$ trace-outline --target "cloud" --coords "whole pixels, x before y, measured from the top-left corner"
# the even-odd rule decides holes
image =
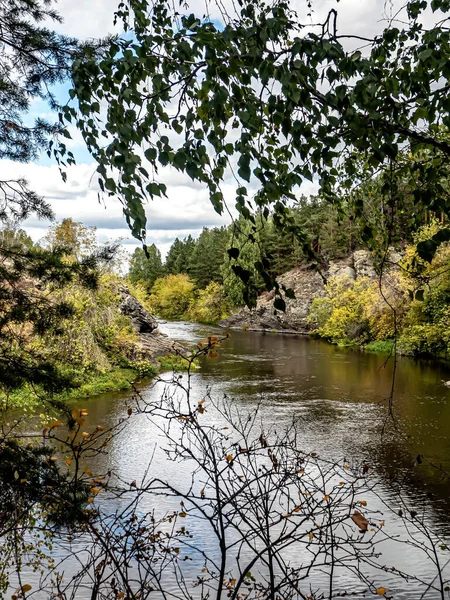
[[[132,238],[123,214],[123,207],[118,199],[110,198],[99,201],[97,180],[95,176],[95,164],[78,164],[67,168],[67,183],[63,182],[57,165],[47,166],[32,163],[22,164],[7,160],[0,160],[0,179],[24,177],[35,191],[46,198],[52,206],[56,220],[60,221],[65,218],[72,218],[86,225],[97,227],[97,236],[100,242],[122,238],[122,243],[133,248],[141,244]],[[229,215],[220,216],[214,210],[209,200],[207,190],[173,169],[163,169],[161,175],[168,187],[168,198],[158,198],[145,204],[148,221],[147,243],[156,243],[164,255],[176,237],[183,238],[190,234],[197,238],[204,226],[211,227],[226,225],[230,223]],[[32,216],[24,223],[24,227],[35,241],[43,237],[50,223]]]

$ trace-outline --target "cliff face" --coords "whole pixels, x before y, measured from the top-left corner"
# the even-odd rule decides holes
[[[355,280],[360,277],[377,278],[370,253],[364,250],[358,250],[342,260],[331,261],[326,269],[321,273],[302,266],[289,271],[278,278],[279,283],[294,290],[296,298],[292,300],[286,298],[286,312],[274,311],[273,302],[273,293],[263,293],[258,299],[256,308],[250,310],[246,308],[219,323],[220,326],[239,329],[243,328],[256,331],[276,331],[290,333],[309,333],[310,327],[307,321],[314,298],[325,296],[325,284],[327,279],[345,277],[351,280]]]

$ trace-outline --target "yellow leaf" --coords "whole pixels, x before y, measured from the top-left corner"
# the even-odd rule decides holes
[[[329,500],[329,495],[324,495],[323,501],[325,501],[325,502]]]
[[[97,425],[96,429],[99,431],[104,431],[104,427],[100,425]]]
[[[125,594],[124,592],[121,592],[117,594],[117,599],[121,599],[124,598]]]
[[[88,437],[89,435],[89,433],[85,432],[83,432],[82,435],[84,437]]]
[[[89,497],[87,501],[89,502],[87,503],[91,503],[94,502],[94,498],[93,497]]]
[[[310,532],[309,534],[309,538],[310,542],[312,540],[314,536],[312,532]]]
[[[92,494],[96,495],[100,493],[101,491],[101,489],[96,487],[92,487],[90,491],[91,491]]]
[[[358,501],[360,505],[365,507],[366,505],[367,507],[367,501],[363,500],[359,500],[361,501]]]
[[[85,419],[81,417],[76,420],[77,424],[82,425],[85,423]]]
[[[31,590],[32,588],[33,587],[29,584],[25,584],[21,586],[21,587],[22,592],[27,592]]]
[[[73,459],[73,457],[71,456],[67,458],[65,462],[66,462],[67,465],[70,465]]]
[[[179,516],[183,518],[187,516],[187,513],[185,512],[181,512],[180,511]]]
[[[73,411],[72,409],[71,415],[74,420],[78,419],[79,413],[78,409],[74,409]]]
[[[233,460],[233,456],[231,454],[227,454],[229,455],[226,455],[226,460],[230,462],[231,461]]]
[[[52,462],[53,462],[57,461],[57,457],[53,456],[48,459]]]
[[[377,587],[376,594],[379,595],[385,595],[387,591],[387,589],[383,587],[379,587],[378,589]]]
[[[87,410],[85,409],[80,409],[80,416],[87,416],[88,414]]]

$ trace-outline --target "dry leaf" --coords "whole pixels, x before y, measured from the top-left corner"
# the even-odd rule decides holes
[[[354,514],[350,517],[353,521],[359,528],[362,533],[366,532],[368,528],[369,523],[367,519],[358,511],[355,510]]]

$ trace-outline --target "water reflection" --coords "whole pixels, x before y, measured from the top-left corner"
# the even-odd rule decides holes
[[[202,359],[200,369],[192,375],[191,382],[194,396],[201,400],[208,386],[215,397],[228,396],[243,410],[253,411],[258,405],[263,423],[281,428],[295,419],[300,420],[302,449],[335,459],[345,458],[353,464],[369,463],[372,470],[386,479],[379,489],[382,502],[396,506],[398,499],[393,493],[392,482],[399,482],[406,503],[419,509],[442,534],[449,535],[450,488],[448,479],[440,477],[439,468],[450,470],[450,392],[441,382],[450,379],[450,366],[439,362],[418,362],[403,358],[399,359],[395,387],[394,421],[388,420],[386,401],[392,385],[392,364],[380,356],[344,350],[305,337],[233,331],[231,338],[224,343],[217,359]],[[160,474],[181,485],[190,478],[159,449],[161,438],[155,423],[145,418],[140,418],[113,442],[108,455],[99,457],[96,470],[114,469],[125,481],[140,480],[150,461],[152,474]],[[126,413],[128,398],[126,394],[109,394],[86,401],[90,424],[100,423],[106,427],[113,426]],[[222,332],[215,328],[186,323],[167,323],[160,328],[173,338],[185,343]],[[414,564],[417,573],[426,568],[417,554],[398,553],[395,544],[386,551],[386,560],[398,566]],[[159,397],[163,389],[163,383],[142,388],[144,398]],[[207,552],[215,552],[214,542],[200,530],[194,533],[203,540]],[[405,583],[405,590],[397,587],[398,598],[416,598],[415,591]],[[429,462],[414,467],[414,461],[418,454],[423,454]],[[159,505],[161,512],[174,507],[169,499]],[[391,521],[393,534],[400,532],[401,521]],[[142,510],[155,508],[144,503]]]

